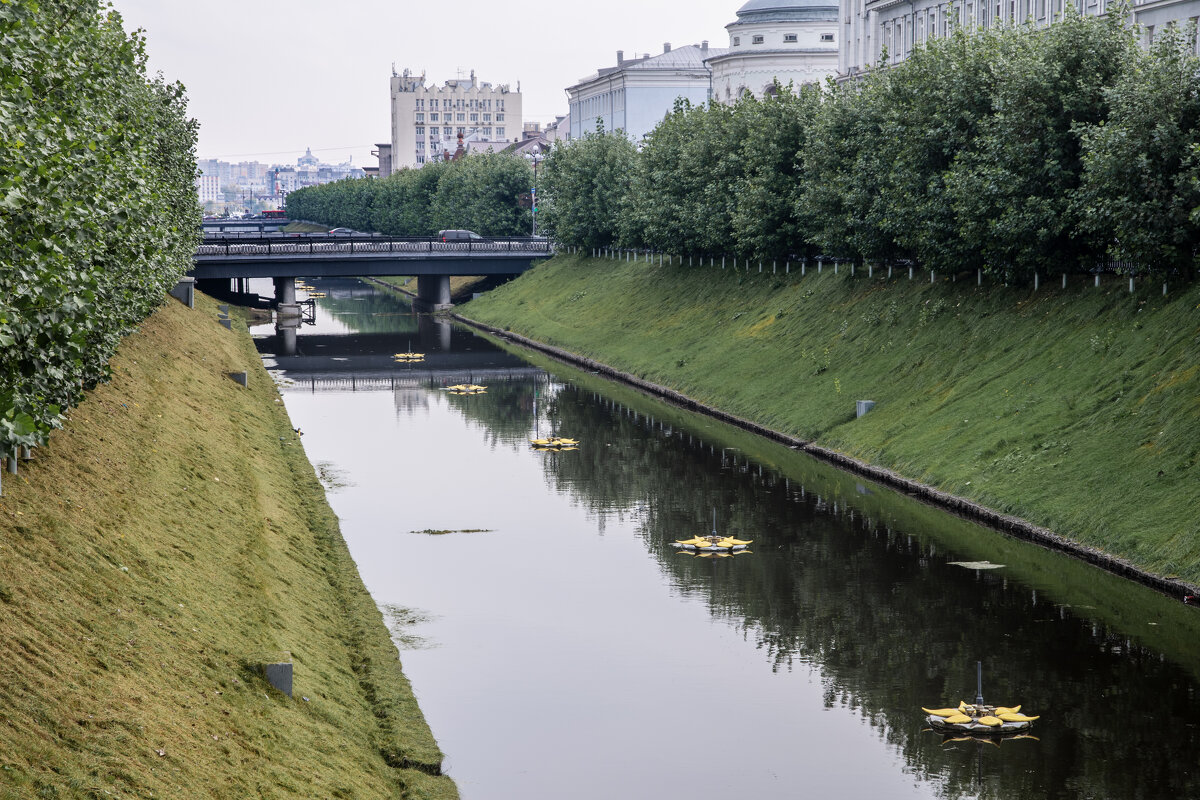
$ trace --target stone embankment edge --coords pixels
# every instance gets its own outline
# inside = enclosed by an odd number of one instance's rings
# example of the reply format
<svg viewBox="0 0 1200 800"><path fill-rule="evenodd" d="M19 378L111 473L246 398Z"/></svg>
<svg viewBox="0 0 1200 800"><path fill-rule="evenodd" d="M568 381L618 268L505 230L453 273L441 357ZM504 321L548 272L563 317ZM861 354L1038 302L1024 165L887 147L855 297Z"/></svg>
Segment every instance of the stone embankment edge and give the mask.
<svg viewBox="0 0 1200 800"><path fill-rule="evenodd" d="M697 401L677 391L620 371L606 364L530 338L476 321L455 313L449 313L450 318L465 325L545 354L571 365L593 371L689 410L708 416L776 442L915 497L935 506L1009 534L1076 557L1107 571L1172 596L1200 595L1200 587L1182 580L1165 577L1147 571L1130 561L1075 541L1016 516L1008 515L971 501L820 445L788 435Z"/></svg>

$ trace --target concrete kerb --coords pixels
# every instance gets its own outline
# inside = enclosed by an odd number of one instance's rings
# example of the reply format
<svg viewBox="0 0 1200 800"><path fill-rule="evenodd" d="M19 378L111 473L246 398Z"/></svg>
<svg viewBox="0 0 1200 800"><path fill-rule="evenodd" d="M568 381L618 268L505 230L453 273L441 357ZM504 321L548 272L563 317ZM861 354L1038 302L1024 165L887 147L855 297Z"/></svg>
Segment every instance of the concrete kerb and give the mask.
<svg viewBox="0 0 1200 800"><path fill-rule="evenodd" d="M904 477L893 471L873 465L831 449L782 433L699 402L681 393L617 370L605 364L535 340L451 313L451 318L472 328L550 356L565 363L597 373L684 408L713 418L797 450L888 487L896 489L936 507L1010 535L1071 555L1118 576L1126 578L1168 595L1179 596L1200 594L1200 586L1150 573L1126 560L1069 539L1019 517L1008 515L969 500Z"/></svg>

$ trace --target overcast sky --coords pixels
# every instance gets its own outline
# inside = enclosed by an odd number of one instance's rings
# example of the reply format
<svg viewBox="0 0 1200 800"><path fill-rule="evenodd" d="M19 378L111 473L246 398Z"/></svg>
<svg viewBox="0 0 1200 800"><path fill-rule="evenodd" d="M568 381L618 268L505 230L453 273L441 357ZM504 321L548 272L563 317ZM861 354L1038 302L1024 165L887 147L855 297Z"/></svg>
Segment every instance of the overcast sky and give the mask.
<svg viewBox="0 0 1200 800"><path fill-rule="evenodd" d="M141 28L146 32L150 69L186 85L190 114L200 121L198 155L202 158L292 163L309 146L322 161L375 165L370 153L373 143L390 141L389 82L392 68L426 74L428 85L476 72L480 81L521 85L526 121L548 122L568 110L564 89L601 67L615 65L615 52L660 54L665 41L676 47L708 40L713 47L728 47L727 25L746 0L607 0L600 2L521 3L472 0L421 3L410 0L205 0L111 0L129 30Z"/></svg>

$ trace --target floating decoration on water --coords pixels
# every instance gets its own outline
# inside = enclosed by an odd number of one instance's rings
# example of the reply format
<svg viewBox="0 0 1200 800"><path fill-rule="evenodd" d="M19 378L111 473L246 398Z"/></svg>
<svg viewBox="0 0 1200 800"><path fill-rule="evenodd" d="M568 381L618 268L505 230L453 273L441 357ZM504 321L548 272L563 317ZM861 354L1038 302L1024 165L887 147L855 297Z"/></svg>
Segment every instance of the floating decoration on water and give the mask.
<svg viewBox="0 0 1200 800"><path fill-rule="evenodd" d="M473 384L459 384L446 387L444 388L451 393L456 394L478 394L486 392L487 387Z"/></svg>
<svg viewBox="0 0 1200 800"><path fill-rule="evenodd" d="M535 449L546 450L552 449L556 450L573 449L577 449L580 440L556 436L531 439L530 442Z"/></svg>
<svg viewBox="0 0 1200 800"><path fill-rule="evenodd" d="M413 363L423 361L426 356L422 353L398 353L393 356L394 360L400 363Z"/></svg>
<svg viewBox="0 0 1200 800"><path fill-rule="evenodd" d="M922 711L926 713L929 725L935 730L942 733L989 737L1004 736L1025 733L1040 716L1030 716L1020 713L1022 705L1010 706L995 706L984 703L981 688L981 662L977 662L977 694L975 703L971 704L961 701L957 707L934 709L922 707Z"/></svg>
<svg viewBox="0 0 1200 800"><path fill-rule="evenodd" d="M731 553L743 551L754 540L741 540L728 536L717 535L715 507L713 513L713 529L711 534L704 536L695 536L690 539L672 542L672 546L688 552L705 553Z"/></svg>
<svg viewBox="0 0 1200 800"><path fill-rule="evenodd" d="M970 569L984 570L997 569L1002 568L1006 565L1000 564L994 564L985 560L984 561L964 562L947 562L948 564Z"/></svg>

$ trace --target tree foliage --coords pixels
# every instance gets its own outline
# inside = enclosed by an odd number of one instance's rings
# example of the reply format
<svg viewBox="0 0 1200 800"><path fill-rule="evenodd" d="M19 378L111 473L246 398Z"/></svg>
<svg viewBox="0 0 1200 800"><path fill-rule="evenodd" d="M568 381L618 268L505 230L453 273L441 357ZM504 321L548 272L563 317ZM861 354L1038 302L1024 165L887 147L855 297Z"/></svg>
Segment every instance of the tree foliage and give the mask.
<svg viewBox="0 0 1200 800"><path fill-rule="evenodd" d="M539 225L547 235L588 248L602 248L614 245L619 239L618 217L629 188L631 173L638 154L635 147L622 131L608 132L586 132L582 138L568 144L558 140L543 164L539 190Z"/></svg>
<svg viewBox="0 0 1200 800"><path fill-rule="evenodd" d="M516 236L528 234L532 223L530 211L520 207L519 199L532 185L532 168L523 158L502 154L471 154L455 162L437 162L413 169L403 169L381 180L351 179L300 189L288 195L287 210L290 217L336 226L375 231L396 236L429 236L445 228L467 228L486 236Z"/></svg>
<svg viewBox="0 0 1200 800"><path fill-rule="evenodd" d="M200 212L195 193L195 121L187 119L183 87L146 76L145 42L140 34L125 34L119 14L102 9L99 0L4 1L0 3L0 39L5 43L0 61L0 453L43 442L84 390L107 378L107 363L122 337L152 311L191 263L199 235Z"/></svg>

